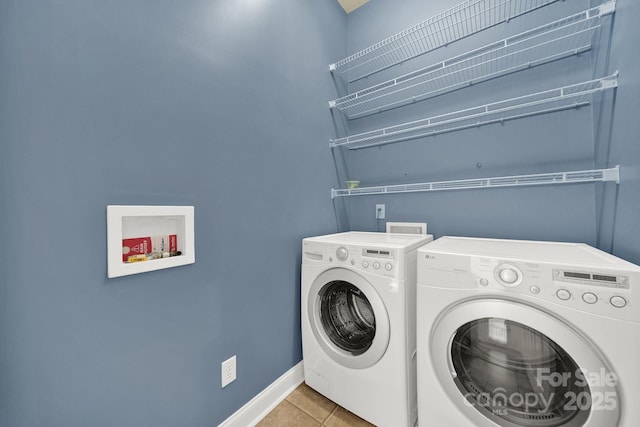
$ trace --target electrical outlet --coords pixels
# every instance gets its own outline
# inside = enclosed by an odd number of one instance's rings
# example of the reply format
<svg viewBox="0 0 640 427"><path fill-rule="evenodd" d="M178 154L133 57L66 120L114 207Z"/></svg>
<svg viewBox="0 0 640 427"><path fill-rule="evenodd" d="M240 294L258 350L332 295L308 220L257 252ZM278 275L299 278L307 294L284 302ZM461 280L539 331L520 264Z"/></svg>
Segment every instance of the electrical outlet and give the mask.
<svg viewBox="0 0 640 427"><path fill-rule="evenodd" d="M221 384L222 388L223 388L236 379L236 356L234 356L221 363Z"/></svg>
<svg viewBox="0 0 640 427"><path fill-rule="evenodd" d="M376 214L376 219L385 219L385 205L383 204L378 204L376 205L376 209L375 216Z"/></svg>

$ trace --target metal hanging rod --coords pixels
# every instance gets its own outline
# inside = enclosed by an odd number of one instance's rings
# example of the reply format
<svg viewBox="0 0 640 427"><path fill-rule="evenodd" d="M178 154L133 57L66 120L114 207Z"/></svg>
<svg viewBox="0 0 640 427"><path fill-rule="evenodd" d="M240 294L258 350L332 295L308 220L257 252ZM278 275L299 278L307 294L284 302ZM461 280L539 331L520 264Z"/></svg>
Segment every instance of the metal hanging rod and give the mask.
<svg viewBox="0 0 640 427"><path fill-rule="evenodd" d="M611 76L535 93L443 114L333 140L329 140L331 148L342 146L351 149L360 149L461 130L494 123L502 123L506 121L579 107L590 104L591 98L594 93L617 87L618 71Z"/></svg>
<svg viewBox="0 0 640 427"><path fill-rule="evenodd" d="M364 195L396 194L401 193L456 190L495 188L527 186L567 184L603 182L614 182L618 185L620 180L619 165L612 168L562 172L500 177L457 180L421 183L366 187L351 189L331 189L331 198Z"/></svg>

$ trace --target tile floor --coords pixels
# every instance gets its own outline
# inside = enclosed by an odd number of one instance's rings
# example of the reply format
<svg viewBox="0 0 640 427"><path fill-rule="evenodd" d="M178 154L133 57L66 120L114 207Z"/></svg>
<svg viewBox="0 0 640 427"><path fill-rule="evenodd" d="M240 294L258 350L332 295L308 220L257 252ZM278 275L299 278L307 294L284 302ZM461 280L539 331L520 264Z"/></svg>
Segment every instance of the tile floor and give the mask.
<svg viewBox="0 0 640 427"><path fill-rule="evenodd" d="M309 387L303 382L262 420L255 427L372 427L376 427L344 409Z"/></svg>

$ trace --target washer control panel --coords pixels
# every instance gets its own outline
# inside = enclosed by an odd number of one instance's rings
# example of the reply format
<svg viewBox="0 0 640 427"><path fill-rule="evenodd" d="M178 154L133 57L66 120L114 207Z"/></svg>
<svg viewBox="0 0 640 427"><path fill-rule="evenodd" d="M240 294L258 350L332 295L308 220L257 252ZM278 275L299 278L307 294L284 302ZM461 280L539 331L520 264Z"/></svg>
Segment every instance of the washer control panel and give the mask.
<svg viewBox="0 0 640 427"><path fill-rule="evenodd" d="M635 307L631 292L633 280L640 283L640 276L616 271L602 271L587 269L569 269L544 263L471 257L470 271L474 277L476 286L481 289L525 295L581 310L638 322L640 318L640 307Z"/></svg>
<svg viewBox="0 0 640 427"><path fill-rule="evenodd" d="M324 258L331 263L339 265L344 265L374 273L389 277L398 277L398 255L396 250L384 248L355 246L347 245L329 245L328 252Z"/></svg>

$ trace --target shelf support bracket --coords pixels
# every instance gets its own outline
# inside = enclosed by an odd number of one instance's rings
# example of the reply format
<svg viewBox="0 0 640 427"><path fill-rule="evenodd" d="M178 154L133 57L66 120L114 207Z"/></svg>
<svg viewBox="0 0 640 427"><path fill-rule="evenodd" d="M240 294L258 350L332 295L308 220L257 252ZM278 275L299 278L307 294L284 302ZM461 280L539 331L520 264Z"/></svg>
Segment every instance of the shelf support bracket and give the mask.
<svg viewBox="0 0 640 427"><path fill-rule="evenodd" d="M600 16L605 16L614 13L616 9L616 0L611 0L604 3L598 7L600 14Z"/></svg>
<svg viewBox="0 0 640 427"><path fill-rule="evenodd" d="M619 165L617 165L613 168L611 168L603 170L603 180L606 181L614 181L617 183L615 184L620 184L620 178Z"/></svg>

